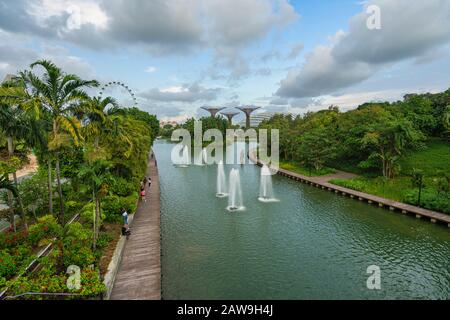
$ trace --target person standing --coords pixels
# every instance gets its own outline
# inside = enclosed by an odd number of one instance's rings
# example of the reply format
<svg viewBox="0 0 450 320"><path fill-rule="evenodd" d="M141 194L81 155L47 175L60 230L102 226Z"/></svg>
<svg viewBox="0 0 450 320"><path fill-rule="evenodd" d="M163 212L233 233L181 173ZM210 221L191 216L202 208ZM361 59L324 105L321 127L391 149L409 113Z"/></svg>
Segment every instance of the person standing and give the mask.
<svg viewBox="0 0 450 320"><path fill-rule="evenodd" d="M124 208L120 211L122 211L123 224L122 231L122 235L127 236L127 239L130 234L129 224L128 219L128 214L127 212Z"/></svg>

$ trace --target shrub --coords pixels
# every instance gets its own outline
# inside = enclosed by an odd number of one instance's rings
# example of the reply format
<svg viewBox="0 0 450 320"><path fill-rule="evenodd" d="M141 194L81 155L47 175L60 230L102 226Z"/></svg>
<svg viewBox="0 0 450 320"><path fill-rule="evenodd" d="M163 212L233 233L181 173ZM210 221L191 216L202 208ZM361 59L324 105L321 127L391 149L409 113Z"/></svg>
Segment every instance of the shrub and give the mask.
<svg viewBox="0 0 450 320"><path fill-rule="evenodd" d="M0 252L0 277L10 277L16 274L18 270L18 267L15 260L13 255L11 254L9 250L3 250L1 251Z"/></svg>
<svg viewBox="0 0 450 320"><path fill-rule="evenodd" d="M28 233L24 230L25 231L18 232L14 232L10 231L2 233L0 233L0 249L12 248L18 245L25 243L28 237Z"/></svg>
<svg viewBox="0 0 450 320"><path fill-rule="evenodd" d="M137 188L135 183L126 179L119 177L114 179L110 186L110 187L109 191L114 194L122 197L126 197L137 191Z"/></svg>
<svg viewBox="0 0 450 320"><path fill-rule="evenodd" d="M75 247L71 247L70 250L66 250L65 254L64 255L64 265L67 267L71 265L75 265L81 267L87 267L94 264L96 259L95 258L94 254L90 247L82 246L79 246Z"/></svg>
<svg viewBox="0 0 450 320"><path fill-rule="evenodd" d="M89 246L91 243L93 234L91 230L84 228L82 224L78 222L73 222L75 223L70 224L67 228L66 236L64 240L66 246L79 246L77 245L85 246Z"/></svg>
<svg viewBox="0 0 450 320"><path fill-rule="evenodd" d="M107 246L109 242L111 242L113 239L114 238L110 235L106 233L101 233L97 241L97 248L100 249L101 249Z"/></svg>
<svg viewBox="0 0 450 320"><path fill-rule="evenodd" d="M83 269L81 272L81 290L68 290L67 283L68 275L63 274L61 275L48 275L40 273L32 277L21 277L15 280L10 281L5 284L9 287L9 295L18 295L29 292L44 293L77 293L85 296L85 298L97 296L103 293L106 288L100 278L97 270ZM27 299L36 299L38 296L26 296ZM79 295L74 297L74 299L80 299ZM44 296L39 299L45 299Z"/></svg>
<svg viewBox="0 0 450 320"><path fill-rule="evenodd" d="M79 223L75 222L68 226L66 236L64 240L64 265L67 266L72 265L76 265L81 267L85 267L95 263L95 257L92 251L91 247L93 236L93 232L85 228Z"/></svg>
<svg viewBox="0 0 450 320"><path fill-rule="evenodd" d="M444 194L440 193L433 189L426 188L422 190L421 199L421 206L427 209L441 212L445 213L450 214L450 193ZM410 204L414 205L418 205L418 196L419 190L412 190L405 193L404 196L403 201Z"/></svg>
<svg viewBox="0 0 450 320"><path fill-rule="evenodd" d="M33 245L37 245L43 239L50 239L56 237L61 234L62 229L57 222L55 217L51 215L47 215L38 219L38 223L35 224L29 227L29 234L28 239L29 243Z"/></svg>
<svg viewBox="0 0 450 320"><path fill-rule="evenodd" d="M99 295L105 292L106 288L103 282L100 280L99 273L97 270L84 270L81 274L81 289L79 293L83 295L84 296L94 296Z"/></svg>
<svg viewBox="0 0 450 320"><path fill-rule="evenodd" d="M130 214L136 212L136 203L138 199L137 192L127 197L109 196L104 199L102 203L102 208L105 215L105 220L109 222L115 222L120 221L121 217L121 208L125 208Z"/></svg>
<svg viewBox="0 0 450 320"><path fill-rule="evenodd" d="M91 202L87 204L81 209L81 211L80 215L83 221L91 226L93 225L94 219L94 203Z"/></svg>
<svg viewBox="0 0 450 320"><path fill-rule="evenodd" d="M365 191L366 187L366 183L364 180L356 179L349 180L343 179L333 179L335 180L331 180L330 183L334 184L347 188L358 191Z"/></svg>

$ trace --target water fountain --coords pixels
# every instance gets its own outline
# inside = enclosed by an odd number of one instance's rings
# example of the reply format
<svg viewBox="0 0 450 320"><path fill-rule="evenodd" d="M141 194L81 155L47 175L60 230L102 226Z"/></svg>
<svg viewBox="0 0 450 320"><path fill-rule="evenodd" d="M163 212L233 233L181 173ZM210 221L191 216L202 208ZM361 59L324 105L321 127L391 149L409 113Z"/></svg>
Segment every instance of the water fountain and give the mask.
<svg viewBox="0 0 450 320"><path fill-rule="evenodd" d="M205 148L203 149L202 150L202 154L203 162L206 164L208 164L207 160L208 160L207 156L207 152Z"/></svg>
<svg viewBox="0 0 450 320"><path fill-rule="evenodd" d="M224 165L222 161L220 161L218 165L217 176L217 191L216 196L220 198L224 198L224 197L228 196L227 191L226 184L226 180L224 168Z"/></svg>
<svg viewBox="0 0 450 320"><path fill-rule="evenodd" d="M190 164L190 160L188 147L185 145L182 150L182 155L181 162L179 166L180 167L188 167Z"/></svg>
<svg viewBox="0 0 450 320"><path fill-rule="evenodd" d="M278 200L274 198L274 196L272 184L272 177L271 172L268 166L264 165L261 170L260 183L260 195L258 199L259 201L264 202L274 202L278 201Z"/></svg>
<svg viewBox="0 0 450 320"><path fill-rule="evenodd" d="M227 210L231 212L241 211L245 210L245 207L243 206L243 202L239 171L236 169L232 169L230 173L229 182L229 197Z"/></svg>
<svg viewBox="0 0 450 320"><path fill-rule="evenodd" d="M197 148L194 148L194 164L197 166L202 166L204 165L203 158L203 149L198 150Z"/></svg>

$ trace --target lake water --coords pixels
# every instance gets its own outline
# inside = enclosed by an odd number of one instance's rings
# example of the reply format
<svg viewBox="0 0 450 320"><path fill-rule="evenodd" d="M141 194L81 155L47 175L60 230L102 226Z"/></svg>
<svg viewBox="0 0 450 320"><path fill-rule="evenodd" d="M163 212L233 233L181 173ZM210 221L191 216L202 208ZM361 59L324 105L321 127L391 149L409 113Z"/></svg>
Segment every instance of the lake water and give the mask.
<svg viewBox="0 0 450 320"><path fill-rule="evenodd" d="M170 153L173 145L159 140L154 147L158 162L161 186L162 284L163 299L408 299L450 299L450 232L447 228L381 209L278 176L273 176L273 186L276 196L281 201L276 203L262 203L258 201L260 170L257 166L225 166L226 176L233 167L240 170L245 211L234 213L227 212L227 199L215 198L217 166L178 168L173 166L170 160ZM381 268L381 290L368 290L366 283L368 277L367 268L375 264Z"/></svg>

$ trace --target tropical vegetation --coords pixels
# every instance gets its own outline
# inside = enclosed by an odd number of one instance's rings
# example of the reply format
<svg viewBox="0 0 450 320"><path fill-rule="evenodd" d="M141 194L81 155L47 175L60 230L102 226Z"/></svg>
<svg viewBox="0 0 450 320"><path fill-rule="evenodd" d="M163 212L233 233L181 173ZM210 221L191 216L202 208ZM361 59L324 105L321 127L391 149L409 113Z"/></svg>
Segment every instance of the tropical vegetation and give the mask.
<svg viewBox="0 0 450 320"><path fill-rule="evenodd" d="M332 106L327 110L312 112L297 116L278 114L260 124L259 129L278 129L280 133L280 164L283 168L309 175L321 175L330 173L337 169L354 173L360 177L350 180L337 179L332 182L338 185L443 212L450 214L450 89L444 92L435 94L415 94L405 95L404 100L391 103L366 103L351 111L342 112L336 107ZM415 182L418 172L423 177L421 185Z"/></svg>
<svg viewBox="0 0 450 320"><path fill-rule="evenodd" d="M138 109L121 107L112 97L93 97L88 94L100 84L95 80L85 80L75 75L66 73L50 61L43 60L32 63L30 67L0 87L0 196L9 207L5 216L11 223L11 230L0 234L0 287L8 287L8 295L18 295L29 292L72 293L76 297L97 297L105 290L100 278L105 269L105 248L114 245L120 234L121 208L125 208L131 213L135 212L140 182L145 175L150 148L159 130L159 123L156 117ZM81 268L81 290L69 290L66 285L67 268L74 264ZM37 172L19 181L16 172L27 163L30 152L36 154L39 166ZM48 244L53 244L51 253L39 259L40 268L32 273L24 273L26 267L39 251Z"/></svg>

